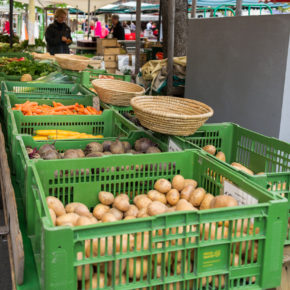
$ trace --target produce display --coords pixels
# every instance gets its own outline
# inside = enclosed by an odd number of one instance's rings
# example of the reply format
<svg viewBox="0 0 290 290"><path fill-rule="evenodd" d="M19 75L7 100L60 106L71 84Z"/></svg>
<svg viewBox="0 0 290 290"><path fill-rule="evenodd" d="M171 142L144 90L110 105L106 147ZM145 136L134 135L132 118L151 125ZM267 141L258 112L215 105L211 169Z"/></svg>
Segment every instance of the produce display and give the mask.
<svg viewBox="0 0 290 290"><path fill-rule="evenodd" d="M217 152L216 147L213 145L207 145L202 148L202 149L210 154L214 156L218 159L224 162L226 162L226 158L225 154L221 151ZM241 164L237 162L233 162L232 161L231 166L238 170L240 170L246 173L251 175L255 175L255 173L251 170ZM258 172L260 173L256 173L256 175L261 175L265 173L263 172Z"/></svg>
<svg viewBox="0 0 290 290"><path fill-rule="evenodd" d="M46 160L61 159L83 158L94 157L101 157L106 155L119 154L132 154L155 153L161 153L160 149L148 138L141 138L135 141L133 150L130 143L126 141L122 141L122 142L118 139L114 141L105 141L102 143L92 142L87 144L84 150L80 149L69 149L62 153L57 151L53 144L46 144L40 147L39 150L28 146L26 147L27 153L30 159L42 159ZM67 135L67 131L63 131L64 137L66 133ZM46 132L40 132L40 134L46 134Z"/></svg>
<svg viewBox="0 0 290 290"><path fill-rule="evenodd" d="M192 179L185 179L180 175L175 175L171 182L166 179L160 179L155 182L154 188L147 193L135 196L131 202L128 194L120 194L115 196L110 192L102 191L98 193L98 203L91 211L85 204L78 202L72 202L65 205L57 198L53 196L47 196L46 200L53 226L66 226L73 227L103 223L116 222L148 217L163 214L169 214L176 211L187 211L208 210L217 208L238 206L238 202L233 197L222 195L214 196L207 192ZM112 238L107 241L103 238L85 242L85 254L87 258L91 256L105 256L107 251L111 254L114 247L125 253L129 251L135 251L142 248L148 249L150 245L149 232L141 233L137 234L137 244L134 235L116 236L116 246ZM123 267L116 266L115 271L116 278L122 275L122 283L126 283L126 273L130 279L139 278L148 276L149 260L138 257L129 259L129 266L126 259L117 260ZM225 221L220 223L205 223L200 226L199 235L202 240L215 240L226 239L230 234L229 223ZM246 242L242 242L242 246L237 246L231 257L230 262L232 266L238 266L246 262L241 259L257 261L258 247L258 241L251 242L246 246ZM181 273L182 264L185 258L184 266L193 268L194 254L194 249L190 249L190 255L183 257L181 250L172 255L165 254L166 271L171 272L172 275ZM106 271L102 267L100 272L88 264L83 267L78 267L78 281L83 279L82 271L85 271L86 289L90 289L90 272L93 272L92 285L96 285L99 280L100 288L105 286L104 280ZM247 220L238 220L233 226L233 235L240 236L247 234L253 235L253 224ZM210 277L202 279L202 287L211 284L216 285L220 284L222 290L225 285L225 276L220 279ZM152 267L162 268L162 254L157 254L152 260ZM184 232L183 226L171 229L170 234L178 234ZM183 245L183 239L175 239L167 242L173 245ZM113 272L109 265L107 280L109 285L112 278ZM192 225L185 228L187 233L193 232L199 229ZM187 238L187 243L195 243L196 237ZM153 236L163 235L162 231L153 231ZM162 248L162 243L153 243L152 247ZM255 228L255 232L259 233L259 228ZM161 275L157 270L157 278ZM194 270L188 267L188 272ZM133 265L135 269L135 275Z"/></svg>
<svg viewBox="0 0 290 290"><path fill-rule="evenodd" d="M64 130L36 130L35 133L36 135L32 138L36 141L49 140L54 139L52 140L72 139L78 139L97 138L101 138L105 137L102 135L94 135L72 131Z"/></svg>
<svg viewBox="0 0 290 290"><path fill-rule="evenodd" d="M38 62L25 58L18 58L18 59L6 57L0 57L0 72L4 73L7 75L11 75L20 76L24 74L29 74L32 76L38 77L47 75L52 72L56 70L51 64Z"/></svg>
<svg viewBox="0 0 290 290"><path fill-rule="evenodd" d="M103 111L99 111L94 108L95 107L90 106L84 107L86 106L76 103L73 105L64 105L58 102L53 102L53 106L51 106L44 104L40 105L36 102L26 101L25 103L21 104L15 104L15 106L11 109L14 110L20 110L25 116L40 115L101 115Z"/></svg>
<svg viewBox="0 0 290 290"><path fill-rule="evenodd" d="M101 79L115 79L115 77L110 75L100 75L96 78Z"/></svg>

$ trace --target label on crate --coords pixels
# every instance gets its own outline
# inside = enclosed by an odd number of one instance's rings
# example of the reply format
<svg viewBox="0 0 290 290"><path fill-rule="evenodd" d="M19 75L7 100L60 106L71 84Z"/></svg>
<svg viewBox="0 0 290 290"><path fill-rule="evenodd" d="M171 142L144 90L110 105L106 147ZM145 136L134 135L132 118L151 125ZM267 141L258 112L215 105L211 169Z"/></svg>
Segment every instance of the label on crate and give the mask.
<svg viewBox="0 0 290 290"><path fill-rule="evenodd" d="M168 148L168 152L172 152L181 151L183 150L170 138L169 137Z"/></svg>
<svg viewBox="0 0 290 290"><path fill-rule="evenodd" d="M258 203L258 199L257 199L252 196L231 183L226 180L224 182L224 194L227 195L231 196L237 200L239 205L249 205L256 204Z"/></svg>

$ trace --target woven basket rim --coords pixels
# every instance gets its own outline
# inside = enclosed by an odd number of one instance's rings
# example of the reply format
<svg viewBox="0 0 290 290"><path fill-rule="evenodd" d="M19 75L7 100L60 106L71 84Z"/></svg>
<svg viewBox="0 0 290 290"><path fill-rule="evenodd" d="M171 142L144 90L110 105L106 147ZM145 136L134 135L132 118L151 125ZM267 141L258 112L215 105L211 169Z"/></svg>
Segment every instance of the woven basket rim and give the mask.
<svg viewBox="0 0 290 290"><path fill-rule="evenodd" d="M88 62L89 64L90 60L90 59L86 57L81 56L77 56L68 54L56 54L54 55L57 61L66 61L70 60L68 61L79 62Z"/></svg>
<svg viewBox="0 0 290 290"><path fill-rule="evenodd" d="M100 87L104 89L107 89L114 92L127 93L133 94L138 93L138 94L146 92L145 91L145 90L142 86L129 82L120 80L112 79L94 79L92 82L93 86L96 87ZM130 85L131 86L137 87L141 89L143 90L139 92L129 92L125 90L122 90L109 87L111 88L109 88L105 86L99 86L96 84L94 84L98 82L101 83L116 83L114 84L121 83L125 83Z"/></svg>
<svg viewBox="0 0 290 290"><path fill-rule="evenodd" d="M136 96L130 100L130 103L134 110L134 107L138 110L154 115L179 119L189 120L209 118L209 117L213 116L214 112L214 110L209 106L201 102L194 100L185 98L181 98L170 96ZM148 109L145 107L138 104L137 101L139 99L146 99L146 101L150 101L161 99L169 99L172 98L176 98L180 101L185 101L186 99L186 103L193 103L201 106L207 109L209 111L206 113L195 115L184 115L172 113L167 113L155 111L152 111L152 109Z"/></svg>

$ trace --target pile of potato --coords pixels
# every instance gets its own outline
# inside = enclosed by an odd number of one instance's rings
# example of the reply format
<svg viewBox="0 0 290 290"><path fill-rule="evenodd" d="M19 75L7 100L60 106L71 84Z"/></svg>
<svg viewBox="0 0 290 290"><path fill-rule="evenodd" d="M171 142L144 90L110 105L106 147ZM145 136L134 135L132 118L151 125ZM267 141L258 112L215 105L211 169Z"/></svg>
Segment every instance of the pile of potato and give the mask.
<svg viewBox="0 0 290 290"><path fill-rule="evenodd" d="M224 195L214 196L198 185L194 179L185 179L180 175L175 175L171 182L165 179L160 179L155 182L154 188L147 193L135 196L131 204L127 194L120 194L115 197L112 193L102 191L98 193L99 204L94 207L93 212L90 212L87 206L78 202L69 203L65 207L60 200L52 196L46 198L53 224L57 226L77 226L111 222L140 218L179 211L193 211L225 207L238 206L238 202L233 197ZM150 246L150 239L149 232L140 233L117 236L115 248L117 253L132 251L147 250ZM216 240L229 238L229 221L200 224L199 235L201 240ZM85 247L86 257L95 256L114 255L113 237L86 240ZM231 265L237 266L246 262L240 261L239 254L241 250L243 259L247 256L248 262L257 261L258 244L252 247L252 241L237 244L231 255ZM144 257L143 262L143 277L141 277L141 258L137 258L135 265L133 258L129 259L129 268L126 270L127 260L122 260L122 283L126 282L125 271L129 271L129 278L141 279L147 277L148 259ZM237 220L233 225L233 236L238 237L253 233L253 225L246 220ZM174 274L174 270L181 274L182 251L173 252L171 263L168 263L168 253L165 254L166 265L170 264L172 268L167 268L168 275ZM215 283L216 287L225 285L225 277L220 275L220 279L210 277L201 279L203 287L208 283ZM89 279L90 267L88 263L83 268L78 266L78 279L82 281L82 271L85 270L86 283L86 289L89 289ZM153 261L152 268L156 267L157 277L161 277L161 268L162 254L156 254L153 260L157 259L157 267ZM182 234L185 229L181 226L176 228L166 229L166 235ZM189 253L186 259L190 259L190 268L185 270L190 273L193 269L194 249L188 249ZM166 242L166 247L170 247L170 245L183 244L184 237ZM186 233L193 233L197 230L196 225L186 226ZM100 287L105 287L104 270L99 277ZM164 242L151 244L152 248L162 248ZM97 286L98 276L93 274L93 288ZM196 237L185 238L186 242L195 243ZM162 230L152 232L153 236L165 234ZM111 280L112 262L109 262L108 271ZM78 253L78 259L83 259L82 253ZM248 252L246 256L246 243L248 243ZM254 250L253 259L251 260L253 247ZM137 272L134 278L134 268ZM115 267L118 274L119 267ZM175 264L177 258L177 269Z"/></svg>
<svg viewBox="0 0 290 290"><path fill-rule="evenodd" d="M226 162L226 158L225 154L221 151L217 152L217 150L215 146L213 145L207 145L202 148L202 149L210 154L214 156L218 159L224 162ZM255 175L253 171L241 164L237 162L233 162L232 161L231 166L238 170L242 171L250 175ZM263 172L260 172L256 174L257 175L261 175L266 173Z"/></svg>

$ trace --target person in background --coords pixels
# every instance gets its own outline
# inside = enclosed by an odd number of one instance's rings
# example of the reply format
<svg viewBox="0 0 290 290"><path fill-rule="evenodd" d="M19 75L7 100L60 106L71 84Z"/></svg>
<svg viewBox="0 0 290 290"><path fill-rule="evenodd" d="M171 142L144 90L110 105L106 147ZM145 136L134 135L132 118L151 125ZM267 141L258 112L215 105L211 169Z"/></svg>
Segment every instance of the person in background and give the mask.
<svg viewBox="0 0 290 290"><path fill-rule="evenodd" d="M149 21L146 26L147 31L148 30L152 30L152 21Z"/></svg>
<svg viewBox="0 0 290 290"><path fill-rule="evenodd" d="M136 26L133 21L132 21L130 25L131 32L135 32L136 30Z"/></svg>
<svg viewBox="0 0 290 290"><path fill-rule="evenodd" d="M66 11L63 9L57 9L55 13L55 19L53 23L49 25L47 29L45 34L45 38L47 43L47 48L48 52L52 55L60 53L68 54L70 53L69 48L69 46L72 42L71 31L69 27L65 22L67 17Z"/></svg>
<svg viewBox="0 0 290 290"><path fill-rule="evenodd" d="M87 19L83 21L82 25L82 29L85 33L87 31L88 23L88 19Z"/></svg>
<svg viewBox="0 0 290 290"><path fill-rule="evenodd" d="M4 31L3 29L4 35L6 33L10 35L10 24L9 20L6 20L4 24Z"/></svg>
<svg viewBox="0 0 290 290"><path fill-rule="evenodd" d="M95 23L94 36L102 38L102 25L100 21L99 21L97 17L95 20Z"/></svg>
<svg viewBox="0 0 290 290"><path fill-rule="evenodd" d="M109 33L109 28L108 30L106 23L103 27L102 25L102 33L101 38L103 38L107 37L107 36Z"/></svg>
<svg viewBox="0 0 290 290"><path fill-rule="evenodd" d="M117 38L119 40L125 40L125 32L123 27L119 21L119 16L117 15L113 15L112 18L112 24L113 24L110 30L110 32L113 36L113 38Z"/></svg>
<svg viewBox="0 0 290 290"><path fill-rule="evenodd" d="M89 30L89 34L94 33L95 25L95 24L94 20L91 20L90 23Z"/></svg>

